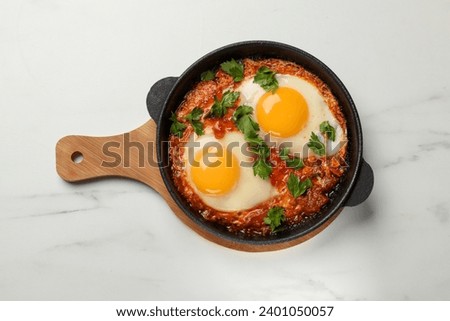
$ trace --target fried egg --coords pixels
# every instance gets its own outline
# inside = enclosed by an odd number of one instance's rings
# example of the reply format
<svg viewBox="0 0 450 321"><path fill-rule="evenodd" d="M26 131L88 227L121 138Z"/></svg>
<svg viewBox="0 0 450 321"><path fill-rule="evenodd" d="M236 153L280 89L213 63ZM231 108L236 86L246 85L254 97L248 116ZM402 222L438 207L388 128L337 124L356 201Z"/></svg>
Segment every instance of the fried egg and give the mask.
<svg viewBox="0 0 450 321"><path fill-rule="evenodd" d="M346 140L345 133L334 116L324 98L313 84L297 76L278 74L276 76L279 86L275 93L267 92L251 78L244 80L236 90L240 92L240 104L253 107L255 119L259 125L262 135L270 134L270 140L280 146L289 147L291 152L306 158L310 152L307 145L313 131L326 146L327 155L335 155ZM323 121L327 121L335 128L336 136L334 141L324 139L320 132L320 125Z"/></svg>
<svg viewBox="0 0 450 321"><path fill-rule="evenodd" d="M222 211L235 211L249 209L269 199L278 193L272 185L269 180L263 180L253 174L251 153L246 150L247 146L243 134L239 132L230 132L220 139L216 139L211 128L205 128L205 134L201 136L191 135L189 141L185 146L183 157L186 171L187 181L204 203L214 209Z"/></svg>

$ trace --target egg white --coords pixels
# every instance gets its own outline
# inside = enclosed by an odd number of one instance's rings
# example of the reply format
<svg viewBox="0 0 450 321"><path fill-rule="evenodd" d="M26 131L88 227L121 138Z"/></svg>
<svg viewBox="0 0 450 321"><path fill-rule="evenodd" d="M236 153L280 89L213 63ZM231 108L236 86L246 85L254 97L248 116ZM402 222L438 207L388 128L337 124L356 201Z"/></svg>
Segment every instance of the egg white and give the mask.
<svg viewBox="0 0 450 321"><path fill-rule="evenodd" d="M346 134L330 110L328 105L316 87L309 82L301 78L291 75L277 74L276 77L280 87L287 87L295 90L302 95L307 103L309 111L309 117L304 127L295 135L288 137L276 137L270 134L270 140L278 146L289 147L291 152L302 157L307 157L311 151L307 146L312 132L318 135L319 139L326 144L327 155L332 155L338 152L346 141ZM240 92L240 104L251 106L256 111L256 106L260 98L266 93L262 87L253 81L253 77L243 81L241 85L236 90ZM320 124L324 121L329 121L330 125L334 127L336 131L336 136L335 141L327 140L326 143L320 132ZM260 134L264 137L267 133L261 128ZM257 116L255 111L255 120L258 122ZM286 117L290 117L287 113Z"/></svg>
<svg viewBox="0 0 450 321"><path fill-rule="evenodd" d="M195 192L202 200L207 205L217 210L224 211L237 211L251 208L265 201L278 194L275 187L271 185L270 180L264 180L253 174L252 161L250 154L246 155L244 149L245 140L243 134L239 132L228 133L221 139L215 138L211 128L205 128L205 134L201 136L194 134L191 135L189 141L194 142L193 147L185 147L184 156L186 174L188 182ZM234 187L230 192L220 195L209 195L202 192L197 189L191 177L191 165L189 159L193 159L197 152L201 150L207 143L219 143L226 148L232 148L233 155L237 158L240 169L240 175Z"/></svg>

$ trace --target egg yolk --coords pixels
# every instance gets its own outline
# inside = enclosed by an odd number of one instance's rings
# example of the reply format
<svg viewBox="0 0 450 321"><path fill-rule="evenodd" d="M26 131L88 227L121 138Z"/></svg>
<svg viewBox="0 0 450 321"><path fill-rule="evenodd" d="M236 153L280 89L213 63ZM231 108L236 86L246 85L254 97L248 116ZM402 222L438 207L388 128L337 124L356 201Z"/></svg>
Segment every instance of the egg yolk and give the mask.
<svg viewBox="0 0 450 321"><path fill-rule="evenodd" d="M309 115L308 106L303 96L296 90L286 87L279 87L275 93L269 92L265 93L259 100L256 107L256 115L259 124L264 131L278 137L289 137L299 132L306 124Z"/></svg>
<svg viewBox="0 0 450 321"><path fill-rule="evenodd" d="M231 191L238 181L240 174L240 169L239 164L236 158L231 152L221 147L209 147L206 151L202 150L198 151L194 156L194 161L191 167L191 174L192 180L198 190L205 194L214 195L222 195Z"/></svg>

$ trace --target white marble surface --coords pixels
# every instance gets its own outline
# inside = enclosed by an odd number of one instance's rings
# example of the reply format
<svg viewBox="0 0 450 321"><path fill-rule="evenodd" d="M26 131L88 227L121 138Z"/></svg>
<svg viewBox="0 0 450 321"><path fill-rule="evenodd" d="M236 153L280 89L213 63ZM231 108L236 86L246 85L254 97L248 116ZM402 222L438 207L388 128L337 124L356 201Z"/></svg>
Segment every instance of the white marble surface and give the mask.
<svg viewBox="0 0 450 321"><path fill-rule="evenodd" d="M450 179L450 1L225 1L113 1L1 0L0 5L0 140L1 144L0 215L0 300L86 300L221 299L302 300L317 299L370 300L450 300L450 203L448 183ZM135 129L149 118L144 104L147 92L154 82L165 76L176 76L203 54L229 43L250 39L266 39L288 43L312 53L332 68L346 85L356 102L364 129L365 157L375 171L376 184L370 198L361 206L345 209L335 222L321 234L305 243L282 251L256 254L230 250L204 240L181 223L153 190L139 183L113 179L86 184L70 185L56 175L54 149L57 139L68 134L109 135Z"/></svg>

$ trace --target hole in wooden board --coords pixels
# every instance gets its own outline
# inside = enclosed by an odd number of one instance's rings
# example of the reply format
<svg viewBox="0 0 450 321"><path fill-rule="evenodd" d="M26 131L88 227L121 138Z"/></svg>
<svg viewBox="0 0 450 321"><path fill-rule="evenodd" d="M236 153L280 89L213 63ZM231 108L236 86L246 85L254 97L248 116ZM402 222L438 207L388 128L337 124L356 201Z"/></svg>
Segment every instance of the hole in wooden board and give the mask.
<svg viewBox="0 0 450 321"><path fill-rule="evenodd" d="M84 157L82 153L77 151L75 152L71 155L71 157L72 161L77 164L81 163L83 161Z"/></svg>

